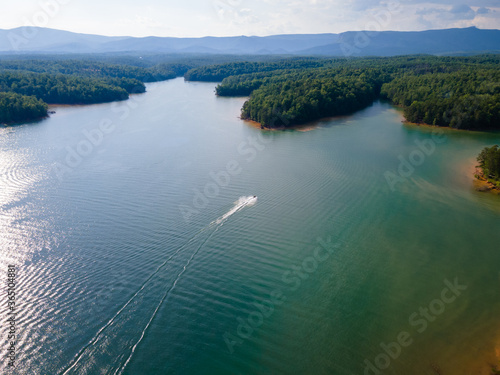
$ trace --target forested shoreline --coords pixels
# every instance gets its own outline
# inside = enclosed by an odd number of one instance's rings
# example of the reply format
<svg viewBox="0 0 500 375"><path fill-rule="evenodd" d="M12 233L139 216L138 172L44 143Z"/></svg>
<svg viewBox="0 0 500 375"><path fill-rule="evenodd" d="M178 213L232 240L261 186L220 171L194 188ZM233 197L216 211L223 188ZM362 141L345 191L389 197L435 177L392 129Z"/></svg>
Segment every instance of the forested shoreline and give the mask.
<svg viewBox="0 0 500 375"><path fill-rule="evenodd" d="M162 81L187 75L192 69L212 65L234 63L239 61L251 66L253 61L261 63L281 61L281 58L265 56L199 55L193 54L177 55L151 54L141 55L132 52L128 54L74 55L0 55L0 93L4 94L0 103L0 123L7 124L30 121L48 116L48 104L94 104L128 99L130 94L145 93L145 83Z"/></svg>
<svg viewBox="0 0 500 375"><path fill-rule="evenodd" d="M216 88L216 94L220 96L251 96L242 109L242 118L257 121L265 128L288 127L305 123L325 117L348 114L370 105L374 100L385 99L403 108L406 119L411 122L473 130L500 130L500 55L479 55L481 56L463 57L410 56L382 58L320 59L316 61L296 59L279 64L272 64L267 62L250 64L240 63L217 65L195 69L188 73L189 79L210 80L214 77L224 78Z"/></svg>
<svg viewBox="0 0 500 375"><path fill-rule="evenodd" d="M126 100L130 94L140 94L146 91L145 83L162 81L182 76L191 69L212 62L225 62L227 58L218 58L194 56L181 56L173 57L152 55L143 57L135 55L85 55L79 56L51 55L33 56L15 55L13 56L0 56L0 91L3 95L0 104L0 123L8 124L39 119L47 116L48 104L92 104Z"/></svg>
<svg viewBox="0 0 500 375"><path fill-rule="evenodd" d="M174 78L188 70L190 67L171 66L162 64L147 68L121 64L111 64L103 62L71 59L62 60L52 59L15 59L11 60L0 60L0 91L2 98L0 105L0 123L13 123L33 120L47 116L48 104L92 104L124 100L129 99L129 94L146 92L144 82L151 82Z"/></svg>
<svg viewBox="0 0 500 375"><path fill-rule="evenodd" d="M480 172L475 176L479 179L485 180L498 190L500 190L500 148L497 144L493 146L484 148L478 156L477 160L479 164Z"/></svg>
<svg viewBox="0 0 500 375"><path fill-rule="evenodd" d="M379 99L384 99L403 108L406 119L411 122L473 130L500 130L500 54L463 57L412 56L356 58L285 57L253 56L170 56L164 55L138 56L100 56L64 57L56 56L27 58L22 56L0 57L0 93L16 94L3 96L0 109L0 123L11 123L47 116L47 104L94 104L128 99L131 93L145 93L145 83L165 80L184 76L186 81L220 82L215 90L217 96L250 96L242 107L241 118L259 122L265 128L291 127L326 117L349 114L364 108Z"/></svg>
<svg viewBox="0 0 500 375"><path fill-rule="evenodd" d="M17 122L30 121L34 119L41 118L47 115L48 105L42 101L33 96L27 96L14 93L10 93L0 92L0 122Z"/></svg>

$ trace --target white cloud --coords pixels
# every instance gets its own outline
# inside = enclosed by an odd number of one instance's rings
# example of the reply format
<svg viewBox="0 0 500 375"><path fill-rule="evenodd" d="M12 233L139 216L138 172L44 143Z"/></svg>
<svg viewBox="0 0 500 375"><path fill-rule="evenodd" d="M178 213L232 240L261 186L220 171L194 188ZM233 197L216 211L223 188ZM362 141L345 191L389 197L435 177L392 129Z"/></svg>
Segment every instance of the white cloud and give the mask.
<svg viewBox="0 0 500 375"><path fill-rule="evenodd" d="M169 36L238 35L266 35L280 33L336 33L352 30L372 29L376 26L383 30L417 30L441 28L475 26L482 28L499 28L500 24L499 0L434 0L182 0L143 0L139 2L135 0L87 0L69 2L56 17L52 19L48 27L63 29L74 31L110 35L127 35L144 36L148 35ZM16 2L5 2L0 13L0 28L11 28L23 25L23 18L28 17L40 9L37 0L16 0ZM394 10L394 4L399 4L399 10Z"/></svg>

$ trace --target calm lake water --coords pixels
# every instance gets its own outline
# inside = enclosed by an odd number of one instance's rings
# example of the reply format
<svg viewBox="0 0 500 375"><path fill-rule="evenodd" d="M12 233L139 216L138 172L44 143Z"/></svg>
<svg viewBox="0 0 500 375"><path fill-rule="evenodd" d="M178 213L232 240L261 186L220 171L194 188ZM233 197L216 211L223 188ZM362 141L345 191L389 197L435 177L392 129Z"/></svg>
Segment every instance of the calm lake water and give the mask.
<svg viewBox="0 0 500 375"><path fill-rule="evenodd" d="M401 114L388 104L378 103L350 117L320 121L312 131L264 132L238 119L244 98L216 98L213 83L188 83L180 79L148 85L148 92L126 102L79 107L55 107L57 113L40 122L0 129L0 246L2 338L7 336L7 264L17 266L16 370L9 369L3 357L0 372L18 374L424 374L488 374L488 364L499 363L500 346L500 196L475 191L471 177L475 157L484 146L500 143L500 135L450 131L437 134L430 128L403 125ZM6 356L7 344L3 342L2 355Z"/></svg>

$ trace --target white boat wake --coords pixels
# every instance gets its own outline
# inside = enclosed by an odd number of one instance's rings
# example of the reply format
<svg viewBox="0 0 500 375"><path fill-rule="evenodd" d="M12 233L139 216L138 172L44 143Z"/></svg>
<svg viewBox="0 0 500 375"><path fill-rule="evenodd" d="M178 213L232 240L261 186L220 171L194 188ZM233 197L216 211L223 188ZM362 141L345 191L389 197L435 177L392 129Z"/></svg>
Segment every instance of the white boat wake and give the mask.
<svg viewBox="0 0 500 375"><path fill-rule="evenodd" d="M155 318L160 308L169 298L178 282L189 268L191 263L198 253L230 216L248 206L253 206L257 201L257 196L246 196L238 199L229 211L199 231L164 261L144 282L141 286L111 318L108 322L101 327L94 336L76 355L62 374L86 374L96 370L96 366L100 366L103 372L105 368L108 374L115 368L114 374L119 375L123 374L144 337L152 322ZM120 332L126 324L137 324L134 311L137 305L146 298L150 288L154 288L154 282L161 273L166 271L171 260L179 254L186 247L202 239L200 244L196 248L187 261L177 274L171 286L165 290L155 307L145 324L137 340L123 336ZM110 342L114 343L115 349L111 350ZM208 232L208 236L203 239L202 234ZM130 350L127 360L125 357L128 350Z"/></svg>
<svg viewBox="0 0 500 375"><path fill-rule="evenodd" d="M230 216L239 211L245 207L254 205L257 201L257 196L248 196L246 197L241 197L235 202L234 203L235 205L225 214L213 222L211 223L216 224L220 224L227 220Z"/></svg>

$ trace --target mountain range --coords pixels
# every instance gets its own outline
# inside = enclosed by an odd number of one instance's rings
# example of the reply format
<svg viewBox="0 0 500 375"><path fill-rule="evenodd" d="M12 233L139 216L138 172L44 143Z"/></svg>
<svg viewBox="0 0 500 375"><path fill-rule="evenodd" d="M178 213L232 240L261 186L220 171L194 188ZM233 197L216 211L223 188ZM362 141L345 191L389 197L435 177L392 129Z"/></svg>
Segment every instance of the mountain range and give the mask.
<svg viewBox="0 0 500 375"><path fill-rule="evenodd" d="M375 32L351 31L338 34L299 34L264 36L205 37L199 38L151 37L114 37L77 33L40 27L22 27L9 30L0 30L0 53L93 53L122 52L236 54L275 54L341 56L390 56L412 54L431 54L442 55L465 54L500 51L500 30L487 30L474 27L410 32L387 31Z"/></svg>

